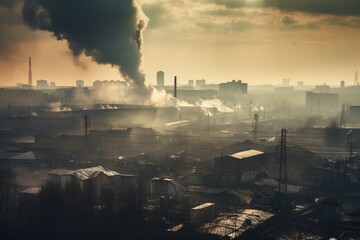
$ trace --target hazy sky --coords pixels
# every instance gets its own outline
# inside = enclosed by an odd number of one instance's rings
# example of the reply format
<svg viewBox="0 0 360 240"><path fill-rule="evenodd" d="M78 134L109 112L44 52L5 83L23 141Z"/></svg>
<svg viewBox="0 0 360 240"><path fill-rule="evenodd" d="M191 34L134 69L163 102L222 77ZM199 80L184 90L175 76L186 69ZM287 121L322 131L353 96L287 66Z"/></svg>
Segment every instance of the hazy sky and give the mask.
<svg viewBox="0 0 360 240"><path fill-rule="evenodd" d="M185 84L190 79L205 79L210 83L217 83L236 79L240 79L251 84L277 84L284 78L290 78L292 83L303 81L307 84L337 84L344 79L347 85L353 84L355 71L360 69L360 0L141 0L142 9L150 20L144 34L143 57L142 69L146 75L146 83L150 84L155 83L156 73L159 69L165 71L165 82L170 85L172 76L177 75L180 83ZM59 85L74 85L76 79L83 79L88 86L96 79L122 79L117 69L93 63L88 57L82 56L76 62L72 56L65 41L58 41L48 32L30 30L23 23L21 12L23 0L0 0L0 85L14 85L18 82L26 83L28 71L28 55L33 57L33 80L44 79L55 82Z"/></svg>

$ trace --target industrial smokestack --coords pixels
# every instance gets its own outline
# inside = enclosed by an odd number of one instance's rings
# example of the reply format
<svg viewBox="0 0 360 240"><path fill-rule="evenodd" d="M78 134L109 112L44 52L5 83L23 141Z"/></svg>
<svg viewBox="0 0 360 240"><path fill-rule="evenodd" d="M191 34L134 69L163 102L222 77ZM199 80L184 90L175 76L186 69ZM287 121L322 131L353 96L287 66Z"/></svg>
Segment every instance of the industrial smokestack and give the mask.
<svg viewBox="0 0 360 240"><path fill-rule="evenodd" d="M177 78L175 75L174 80L174 97L177 98Z"/></svg>
<svg viewBox="0 0 360 240"><path fill-rule="evenodd" d="M28 81L29 89L32 89L32 68L31 61L31 57L29 57L29 70Z"/></svg>

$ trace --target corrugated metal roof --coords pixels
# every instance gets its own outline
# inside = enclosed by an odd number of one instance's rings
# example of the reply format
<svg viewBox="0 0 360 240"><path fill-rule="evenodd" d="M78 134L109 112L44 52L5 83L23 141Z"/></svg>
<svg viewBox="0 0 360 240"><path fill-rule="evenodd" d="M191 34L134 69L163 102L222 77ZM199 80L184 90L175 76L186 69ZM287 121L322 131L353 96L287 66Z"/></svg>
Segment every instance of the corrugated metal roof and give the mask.
<svg viewBox="0 0 360 240"><path fill-rule="evenodd" d="M254 184L260 186L267 186L273 188L276 192L278 189L279 182L276 180L272 178L262 178L260 179L256 179L258 180L254 181ZM301 192L303 188L301 186L291 185L288 184L287 187L287 192L290 193L297 193Z"/></svg>
<svg viewBox="0 0 360 240"><path fill-rule="evenodd" d="M169 126L167 127L172 126L178 126L183 124L187 124L191 122L188 120L181 120L183 121L178 121L166 123L165 126Z"/></svg>
<svg viewBox="0 0 360 240"><path fill-rule="evenodd" d="M255 195L253 192L247 190L241 189L234 189L228 192L237 198L240 199L242 204L250 204L252 200Z"/></svg>
<svg viewBox="0 0 360 240"><path fill-rule="evenodd" d="M224 192L225 192L229 189L225 188L214 188L199 186L188 186L187 189L188 192L200 193L207 194L218 194Z"/></svg>
<svg viewBox="0 0 360 240"><path fill-rule="evenodd" d="M60 176L70 175L75 177L81 180L87 180L92 178L96 178L101 173L109 177L115 176L119 176L120 174L115 171L105 168L101 166L96 166L98 167L94 167L83 169L73 170L61 169L57 169L50 172L50 174L52 174Z"/></svg>
<svg viewBox="0 0 360 240"><path fill-rule="evenodd" d="M192 210L197 210L202 209L212 206L216 205L214 203L208 202L209 203L205 203L203 204L192 208Z"/></svg>
<svg viewBox="0 0 360 240"><path fill-rule="evenodd" d="M245 231L253 226L257 226L266 220L274 216L274 214L267 212L259 210L253 209L245 209L238 212L226 213L221 213L218 218L217 218L211 222L204 224L200 227L200 231L204 233L208 233L224 237L227 236L230 240L238 237L245 232ZM246 226L246 221L251 221L251 226Z"/></svg>
<svg viewBox="0 0 360 240"><path fill-rule="evenodd" d="M169 232L176 232L180 230L184 225L185 224L180 224L178 225L177 225L169 229L166 230Z"/></svg>
<svg viewBox="0 0 360 240"><path fill-rule="evenodd" d="M265 153L257 150L252 149L252 150L243 151L241 152L235 153L231 155L228 155L228 156L239 159L242 159L251 157L264 154Z"/></svg>

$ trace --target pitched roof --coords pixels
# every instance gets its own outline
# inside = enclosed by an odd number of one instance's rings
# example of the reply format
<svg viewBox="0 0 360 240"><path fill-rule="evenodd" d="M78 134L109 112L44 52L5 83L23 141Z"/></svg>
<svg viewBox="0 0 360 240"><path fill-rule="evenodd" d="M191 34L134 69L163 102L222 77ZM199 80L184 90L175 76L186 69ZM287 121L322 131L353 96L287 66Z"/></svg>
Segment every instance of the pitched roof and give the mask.
<svg viewBox="0 0 360 240"><path fill-rule="evenodd" d="M261 186L265 186L273 188L276 191L278 191L279 182L276 180L272 178L263 178L259 179L256 179L254 182L255 185ZM287 192L290 193L297 193L301 192L303 188L301 186L291 185L288 184L287 187Z"/></svg>
<svg viewBox="0 0 360 240"><path fill-rule="evenodd" d="M115 176L119 176L120 174L115 171L105 168L101 166L96 166L98 167L94 167L83 169L73 170L61 169L57 169L50 172L50 174L58 175L59 176L63 176L68 175L73 176L81 180L87 180L92 178L96 178L99 174L103 174L109 177Z"/></svg>

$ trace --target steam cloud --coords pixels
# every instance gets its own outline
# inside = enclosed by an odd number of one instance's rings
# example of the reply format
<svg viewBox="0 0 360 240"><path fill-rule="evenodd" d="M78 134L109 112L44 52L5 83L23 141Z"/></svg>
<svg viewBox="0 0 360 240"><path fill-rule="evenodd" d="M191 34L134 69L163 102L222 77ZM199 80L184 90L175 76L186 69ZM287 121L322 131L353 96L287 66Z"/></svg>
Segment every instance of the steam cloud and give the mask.
<svg viewBox="0 0 360 240"><path fill-rule="evenodd" d="M134 0L29 0L25 0L22 11L25 24L33 30L41 29L40 30L52 32L54 37L58 40L66 40L71 51L74 57L78 57L83 53L87 56L91 57L94 61L100 64L109 64L119 69L123 77L131 84L138 86L144 86L145 78L145 74L140 70L142 56L141 52L142 38L142 32L147 24L147 19L140 8Z"/></svg>

